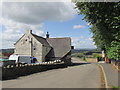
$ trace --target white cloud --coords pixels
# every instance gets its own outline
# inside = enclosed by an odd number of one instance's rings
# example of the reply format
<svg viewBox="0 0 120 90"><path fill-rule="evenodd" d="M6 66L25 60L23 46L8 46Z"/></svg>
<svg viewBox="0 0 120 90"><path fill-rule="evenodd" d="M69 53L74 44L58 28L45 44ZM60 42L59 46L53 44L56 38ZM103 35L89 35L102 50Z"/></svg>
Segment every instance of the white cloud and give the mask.
<svg viewBox="0 0 120 90"><path fill-rule="evenodd" d="M92 24L88 23L86 24L89 26Z"/></svg>
<svg viewBox="0 0 120 90"><path fill-rule="evenodd" d="M93 38L91 37L87 39L93 41Z"/></svg>
<svg viewBox="0 0 120 90"><path fill-rule="evenodd" d="M75 9L74 8L74 4L73 4L69 2L31 2L33 3L28 2L24 2L18 3L13 2L11 3L3 3L2 8L3 13L3 17L11 19L15 21L24 23L29 24L38 24L42 22L50 20L63 21L73 18L76 13Z"/></svg>
<svg viewBox="0 0 120 90"><path fill-rule="evenodd" d="M1 23L3 27L2 30L1 37L3 41L2 40L2 44L0 42L0 44L2 47L3 48L9 48L13 47L13 44L24 34L25 30L30 29L31 29L38 35L44 36L43 35L44 31L42 30L43 24L46 21L64 21L73 18L75 16L76 12L74 8L74 4L69 2L35 2L37 3L33 2L31 3L29 2L5 2L1 4L0 5L0 11L2 11L2 14L0 14L0 25Z"/></svg>
<svg viewBox="0 0 120 90"><path fill-rule="evenodd" d="M96 46L95 46L93 41L91 40L89 39L91 38L86 39L86 38L82 36L80 37L72 37L72 44L75 48L76 49L84 49L88 48L86 49L96 48Z"/></svg>
<svg viewBox="0 0 120 90"><path fill-rule="evenodd" d="M0 2L71 2L71 0L33 0L35 1L31 0L4 0Z"/></svg>
<svg viewBox="0 0 120 90"><path fill-rule="evenodd" d="M73 29L80 29L86 27L82 25L75 25L74 24Z"/></svg>
<svg viewBox="0 0 120 90"><path fill-rule="evenodd" d="M1 47L0 45L0 47L5 48L10 47L8 48L13 48L14 46L13 45L25 32L25 30L32 29L34 32L35 33L38 35L44 36L43 35L43 31L39 29L42 28L42 24L34 25L30 25L21 23L17 23L14 21L2 18L1 18L0 22L1 20L0 24L2 24L3 25L3 30L4 28L6 29L1 31L3 32L1 34L0 32L0 36L3 36L1 37L0 38L2 38L2 42L0 42Z"/></svg>

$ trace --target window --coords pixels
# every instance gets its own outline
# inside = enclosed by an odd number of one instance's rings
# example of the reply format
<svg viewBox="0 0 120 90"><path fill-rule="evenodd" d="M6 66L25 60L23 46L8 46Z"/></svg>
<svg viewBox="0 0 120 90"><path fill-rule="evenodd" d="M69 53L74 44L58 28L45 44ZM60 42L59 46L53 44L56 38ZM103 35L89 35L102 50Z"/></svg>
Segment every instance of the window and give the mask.
<svg viewBox="0 0 120 90"><path fill-rule="evenodd" d="M36 50L36 48L37 47L33 46L33 50Z"/></svg>
<svg viewBox="0 0 120 90"><path fill-rule="evenodd" d="M34 50L36 50L35 46L33 49Z"/></svg>

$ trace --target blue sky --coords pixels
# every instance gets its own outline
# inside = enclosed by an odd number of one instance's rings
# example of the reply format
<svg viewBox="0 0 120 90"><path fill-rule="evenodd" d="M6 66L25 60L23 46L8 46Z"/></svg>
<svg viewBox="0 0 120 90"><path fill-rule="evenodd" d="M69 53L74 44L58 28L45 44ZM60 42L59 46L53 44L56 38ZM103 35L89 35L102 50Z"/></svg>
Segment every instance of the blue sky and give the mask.
<svg viewBox="0 0 120 90"><path fill-rule="evenodd" d="M81 19L85 16L81 15L76 15L75 17L70 20L62 22L57 22L59 21L55 22L56 21L45 22L44 27L45 32L49 31L51 35L52 36L56 36L54 37L61 36L76 37L82 36L89 37L93 34L88 30L89 26L87 25L88 23L84 20ZM86 27L79 29L74 29L73 26L76 25L82 25Z"/></svg>
<svg viewBox="0 0 120 90"><path fill-rule="evenodd" d="M69 20L63 22L53 21L45 22L43 26L44 32L46 32L48 31L50 35L50 37L70 37L76 41L71 42L73 43L71 44L75 46L75 48L79 49L78 48L82 49L82 48L86 49L84 48L88 48L92 49L97 47L95 46L93 40L90 38L94 35L90 32L90 29L88 29L92 26L89 26L87 22L84 20L82 20L84 16L85 15L75 15L75 17ZM74 25L80 25L84 27L82 28L74 28L73 29ZM78 44L79 42L79 45L75 45L77 41ZM87 42L85 43L85 40ZM86 44L87 44L88 45L84 45ZM44 34L45 37L45 33Z"/></svg>
<svg viewBox="0 0 120 90"><path fill-rule="evenodd" d="M35 34L45 37L45 35L47 31L50 33L50 37L71 37L72 41L72 45L77 49L83 49L87 48L91 49L92 48L96 48L92 39L91 40L92 34L89 29L90 26L88 24L85 20L82 20L84 16L82 15L77 15L77 11L74 9L75 5L71 3L31 3L6 3L2 6L3 16L4 17L0 17L1 21L0 22L1 26L0 27L0 31L2 31L1 35L3 40L2 44L2 48L14 48L14 45L13 45L25 32L25 30L30 29L32 29ZM9 11L13 11L12 13ZM48 7L45 6L47 5ZM19 9L19 13L18 11Z"/></svg>

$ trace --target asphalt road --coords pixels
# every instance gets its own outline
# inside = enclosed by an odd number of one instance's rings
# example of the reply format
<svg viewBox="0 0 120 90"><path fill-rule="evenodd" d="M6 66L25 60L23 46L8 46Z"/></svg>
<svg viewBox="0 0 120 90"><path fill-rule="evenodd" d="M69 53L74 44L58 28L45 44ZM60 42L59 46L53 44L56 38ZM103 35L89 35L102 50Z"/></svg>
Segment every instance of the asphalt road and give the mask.
<svg viewBox="0 0 120 90"><path fill-rule="evenodd" d="M98 66L94 64L84 63L84 62L79 60L79 59L74 58L73 60L74 60L75 65L71 66L67 68L58 69L50 70L43 72L38 73L26 76L15 79L2 81L2 87L5 88L100 88L101 86L101 78L99 68Z"/></svg>

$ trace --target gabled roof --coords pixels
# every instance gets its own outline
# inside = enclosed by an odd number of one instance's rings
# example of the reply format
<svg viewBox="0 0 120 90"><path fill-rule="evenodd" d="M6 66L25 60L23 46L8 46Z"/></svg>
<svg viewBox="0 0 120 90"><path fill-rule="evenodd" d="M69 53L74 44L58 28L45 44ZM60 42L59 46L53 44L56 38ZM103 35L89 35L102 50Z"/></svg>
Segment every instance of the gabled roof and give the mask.
<svg viewBox="0 0 120 90"><path fill-rule="evenodd" d="M13 44L16 45L25 35L25 34L15 43Z"/></svg>
<svg viewBox="0 0 120 90"><path fill-rule="evenodd" d="M34 34L31 35L39 41L39 42L45 46L50 46L46 39L40 36L38 36ZM15 46L25 35L25 34L14 44Z"/></svg>
<svg viewBox="0 0 120 90"><path fill-rule="evenodd" d="M32 34L39 42L45 46L50 46L46 39L40 36L38 36L34 34Z"/></svg>
<svg viewBox="0 0 120 90"><path fill-rule="evenodd" d="M51 46L53 48L55 57L61 57L65 56L69 51L70 53L71 47L71 38L67 37L69 38L47 38L47 40Z"/></svg>

